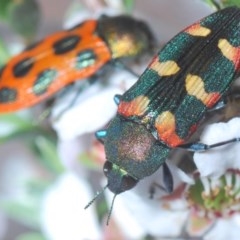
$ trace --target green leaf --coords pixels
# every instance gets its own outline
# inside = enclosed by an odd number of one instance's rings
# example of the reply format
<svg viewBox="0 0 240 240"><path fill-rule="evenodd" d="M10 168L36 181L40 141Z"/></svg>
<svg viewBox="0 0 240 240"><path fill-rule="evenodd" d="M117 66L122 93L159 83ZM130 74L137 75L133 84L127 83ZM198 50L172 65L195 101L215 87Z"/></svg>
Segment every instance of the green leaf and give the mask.
<svg viewBox="0 0 240 240"><path fill-rule="evenodd" d="M235 6L240 7L240 1L238 0L219 0L221 1L213 0L203 0L205 3L217 10L225 8L231 6Z"/></svg>
<svg viewBox="0 0 240 240"><path fill-rule="evenodd" d="M6 45L0 37L0 66L3 66L7 61L10 57L10 54L8 50Z"/></svg>
<svg viewBox="0 0 240 240"><path fill-rule="evenodd" d="M109 211L108 205L105 198L101 198L101 200L97 202L99 202L99 204L97 204L97 215L100 221L102 221L106 215L107 213L108 215Z"/></svg>
<svg viewBox="0 0 240 240"><path fill-rule="evenodd" d="M238 0L222 0L222 4L225 6L223 7L234 6L240 7L240 1Z"/></svg>
<svg viewBox="0 0 240 240"><path fill-rule="evenodd" d="M31 133L35 130L39 130L40 127L33 124L33 122L30 118L16 114L1 114L0 117L0 130L1 128L0 135L0 143L2 143L6 141L12 139L10 138L16 137L23 134L24 133L31 132Z"/></svg>
<svg viewBox="0 0 240 240"><path fill-rule="evenodd" d="M60 174L64 171L64 167L58 155L57 150L56 144L52 141L42 136L39 136L35 138L34 145L36 151L40 156L42 163L49 169L54 172L58 174Z"/></svg>
<svg viewBox="0 0 240 240"><path fill-rule="evenodd" d="M8 14L8 9L10 5L11 5L14 0L0 0L0 17L1 19L5 19L6 21Z"/></svg>
<svg viewBox="0 0 240 240"><path fill-rule="evenodd" d="M220 4L216 1L214 0L203 0L203 2L204 2L212 8L216 10L217 10L221 8Z"/></svg>
<svg viewBox="0 0 240 240"><path fill-rule="evenodd" d="M134 0L123 0L124 5L127 12L132 12L132 11L134 7Z"/></svg>
<svg viewBox="0 0 240 240"><path fill-rule="evenodd" d="M1 114L0 116L0 120L1 124L3 122L14 125L15 126L18 128L24 128L35 127L31 118L30 117L16 114Z"/></svg>
<svg viewBox="0 0 240 240"><path fill-rule="evenodd" d="M5 214L10 217L28 226L36 228L39 226L39 202L38 204L30 199L24 199L20 200L20 199L11 200L7 199L9 200L1 200L0 203L0 207Z"/></svg>
<svg viewBox="0 0 240 240"><path fill-rule="evenodd" d="M53 179L50 175L48 178L46 177L43 179L30 179L30 180L26 182L26 194L33 198L35 198L37 200L41 199L46 190L51 184L53 180Z"/></svg>
<svg viewBox="0 0 240 240"><path fill-rule="evenodd" d="M40 125L36 124L32 117L29 113L28 111L24 112L21 112L17 114L0 114L0 143L19 137L24 138L24 140L30 140L35 139L36 135L43 135L49 138L56 139L56 135L55 134L51 129L45 128L44 128Z"/></svg>
<svg viewBox="0 0 240 240"><path fill-rule="evenodd" d="M15 239L16 240L47 240L41 233L35 232L28 232L30 233L26 233L22 234Z"/></svg>

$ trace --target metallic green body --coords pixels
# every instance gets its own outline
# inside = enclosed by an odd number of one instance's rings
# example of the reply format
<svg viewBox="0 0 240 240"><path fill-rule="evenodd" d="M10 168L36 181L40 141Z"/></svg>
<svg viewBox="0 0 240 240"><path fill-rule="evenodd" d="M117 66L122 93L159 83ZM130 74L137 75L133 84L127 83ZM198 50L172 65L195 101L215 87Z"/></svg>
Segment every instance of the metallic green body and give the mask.
<svg viewBox="0 0 240 240"><path fill-rule="evenodd" d="M138 80L120 99L117 116L111 121L104 137L104 142L107 161L112 164L111 169L105 169L108 173L107 177L110 175L115 177L108 178L108 188L116 194L130 189L141 179L154 173L165 161L172 146L176 146L180 143L184 143L193 132L196 125L204 116L205 112L216 104L226 92L233 81L239 76L240 62L240 8L230 7L212 14L187 28L177 35L161 50ZM131 185L125 188L121 184L122 178L128 175L137 181ZM176 69L163 67L162 63L167 63L169 67L177 65Z"/></svg>

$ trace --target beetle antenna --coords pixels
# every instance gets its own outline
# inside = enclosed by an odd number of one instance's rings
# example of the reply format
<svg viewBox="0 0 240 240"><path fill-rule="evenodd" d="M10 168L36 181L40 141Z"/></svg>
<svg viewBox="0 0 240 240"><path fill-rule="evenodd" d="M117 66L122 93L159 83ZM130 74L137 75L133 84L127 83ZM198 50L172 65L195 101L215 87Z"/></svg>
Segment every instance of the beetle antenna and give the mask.
<svg viewBox="0 0 240 240"><path fill-rule="evenodd" d="M103 193L106 189L108 186L108 184L105 185L107 186L104 186L102 190L96 193L92 200L83 208L86 209L91 205L92 205L93 202L102 194L103 194Z"/></svg>
<svg viewBox="0 0 240 240"><path fill-rule="evenodd" d="M112 214L113 207L115 199L117 195L118 194L115 194L112 201L110 209L108 214L107 221L106 225L109 225L110 218Z"/></svg>

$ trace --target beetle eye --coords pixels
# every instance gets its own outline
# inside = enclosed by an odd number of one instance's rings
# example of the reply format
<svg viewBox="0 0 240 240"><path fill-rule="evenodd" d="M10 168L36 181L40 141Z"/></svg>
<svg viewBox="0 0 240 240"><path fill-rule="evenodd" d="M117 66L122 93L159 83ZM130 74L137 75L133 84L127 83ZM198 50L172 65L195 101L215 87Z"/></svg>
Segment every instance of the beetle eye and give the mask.
<svg viewBox="0 0 240 240"><path fill-rule="evenodd" d="M107 161L106 161L103 167L103 171L105 176L107 177L109 172L113 169L112 168L113 164L111 162Z"/></svg>

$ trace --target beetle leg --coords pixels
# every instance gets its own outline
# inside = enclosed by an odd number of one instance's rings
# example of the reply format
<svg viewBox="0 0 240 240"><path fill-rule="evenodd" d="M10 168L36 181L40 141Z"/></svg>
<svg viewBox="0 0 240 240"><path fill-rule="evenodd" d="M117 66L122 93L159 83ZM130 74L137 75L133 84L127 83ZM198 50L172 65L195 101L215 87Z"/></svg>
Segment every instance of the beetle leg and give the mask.
<svg viewBox="0 0 240 240"><path fill-rule="evenodd" d="M154 195L156 191L156 188L161 189L159 190L166 191L168 193L172 193L173 191L173 177L169 168L166 163L163 163L162 168L163 166L163 178L164 186L162 186L159 184L155 182L152 183L149 190L150 198L151 199L153 199Z"/></svg>
<svg viewBox="0 0 240 240"><path fill-rule="evenodd" d="M152 199L153 199L156 192L156 188L157 188L163 191L166 191L166 189L162 186L156 182L152 182L149 189L149 198Z"/></svg>
<svg viewBox="0 0 240 240"><path fill-rule="evenodd" d="M163 166L163 180L166 191L169 193L173 192L173 177L169 168L167 164L164 161Z"/></svg>
<svg viewBox="0 0 240 240"><path fill-rule="evenodd" d="M104 144L104 140L107 135L107 131L105 130L100 130L96 132L95 135L98 140L102 143Z"/></svg>
<svg viewBox="0 0 240 240"><path fill-rule="evenodd" d="M139 74L136 73L132 70L119 60L112 60L111 62L113 66L117 68L117 69L121 69L125 70L138 78L139 78Z"/></svg>
<svg viewBox="0 0 240 240"><path fill-rule="evenodd" d="M92 76L92 77L87 80L89 81L85 81L84 84L83 84L77 88L77 90L73 97L67 106L66 106L58 113L56 117L54 117L54 120L58 120L67 110L74 106L79 96L86 88L90 86L96 82L98 78L96 76Z"/></svg>
<svg viewBox="0 0 240 240"><path fill-rule="evenodd" d="M232 143L237 142L239 142L240 140L240 138L235 138L225 141L209 145L202 143L190 143L178 146L178 148L182 148L188 150L188 151L197 152L205 151L213 148L221 146Z"/></svg>
<svg viewBox="0 0 240 240"><path fill-rule="evenodd" d="M121 95L120 94L116 94L114 97L114 103L115 101L116 105L120 105L119 104L121 100Z"/></svg>
<svg viewBox="0 0 240 240"><path fill-rule="evenodd" d="M74 83L71 83L64 88L58 93L54 96L47 100L45 106L44 104L44 109L37 118L37 119L34 123L38 125L39 124L44 120L50 116L51 115L53 106L56 101L56 99L60 98L70 90L74 87Z"/></svg>

